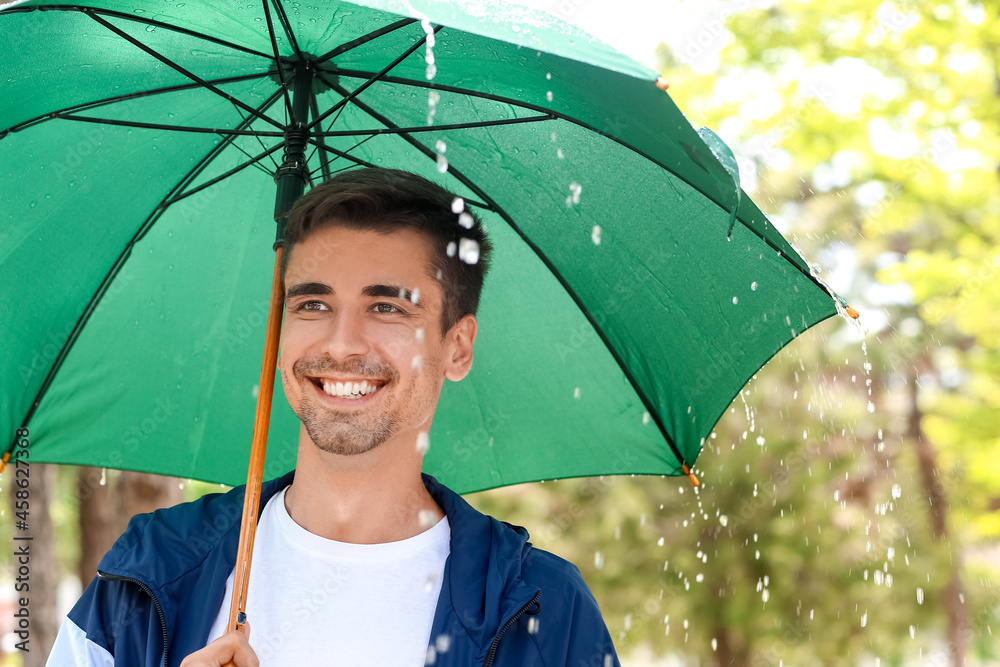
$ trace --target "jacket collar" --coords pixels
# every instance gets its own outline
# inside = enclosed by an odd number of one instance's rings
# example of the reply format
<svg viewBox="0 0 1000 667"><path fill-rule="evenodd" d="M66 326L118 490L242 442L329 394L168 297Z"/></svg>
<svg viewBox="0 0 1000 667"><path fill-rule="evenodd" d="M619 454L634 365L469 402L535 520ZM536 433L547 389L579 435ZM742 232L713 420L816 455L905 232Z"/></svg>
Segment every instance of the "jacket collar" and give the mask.
<svg viewBox="0 0 1000 667"><path fill-rule="evenodd" d="M476 510L459 495L425 473L423 483L448 517L451 533L450 549L432 631L432 640L439 635L464 633L478 648L485 650L503 623L531 600L539 588L524 583L521 577L523 564L532 548L525 529L503 523ZM202 579L188 576L202 568L225 573L216 585L225 588L225 579L235 564L245 486L239 486L224 494L211 494L193 502L133 518L123 535L101 561L99 569L110 574L137 579L155 592L186 579ZM294 471L262 485L258 515L269 500L293 481ZM174 624L169 614L166 621L172 632Z"/></svg>

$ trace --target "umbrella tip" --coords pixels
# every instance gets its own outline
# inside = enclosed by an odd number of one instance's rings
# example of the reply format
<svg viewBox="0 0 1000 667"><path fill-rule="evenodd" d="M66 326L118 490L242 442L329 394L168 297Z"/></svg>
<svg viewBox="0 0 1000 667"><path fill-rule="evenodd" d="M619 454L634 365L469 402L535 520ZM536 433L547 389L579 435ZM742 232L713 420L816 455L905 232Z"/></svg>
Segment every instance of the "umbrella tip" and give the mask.
<svg viewBox="0 0 1000 667"><path fill-rule="evenodd" d="M9 461L11 456L11 452L9 451L3 455L2 460L0 460L0 475L5 470L6 466Z"/></svg>
<svg viewBox="0 0 1000 667"><path fill-rule="evenodd" d="M855 309L849 305L846 305L846 311L849 316L853 319L859 319L859 312Z"/></svg>
<svg viewBox="0 0 1000 667"><path fill-rule="evenodd" d="M689 467L685 464L682 464L682 471L685 476L687 476L693 487L697 488L700 487L700 482L695 475L691 472Z"/></svg>
<svg viewBox="0 0 1000 667"><path fill-rule="evenodd" d="M660 76L656 81L656 86L660 89L666 91L669 87L669 83L664 77Z"/></svg>

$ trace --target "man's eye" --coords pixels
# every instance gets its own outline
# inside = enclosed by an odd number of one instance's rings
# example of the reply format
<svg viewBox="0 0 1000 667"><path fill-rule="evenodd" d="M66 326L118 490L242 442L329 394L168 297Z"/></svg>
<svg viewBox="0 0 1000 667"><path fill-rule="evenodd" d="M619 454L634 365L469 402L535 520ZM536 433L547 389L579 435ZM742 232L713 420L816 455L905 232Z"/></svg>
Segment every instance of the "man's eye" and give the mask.
<svg viewBox="0 0 1000 667"><path fill-rule="evenodd" d="M300 304L297 310L302 311L312 311L314 312L328 310L327 306L323 303L318 301L307 301L301 304Z"/></svg>
<svg viewBox="0 0 1000 667"><path fill-rule="evenodd" d="M373 306L374 311L381 314L390 314L403 312L395 306L391 304L387 303L378 303Z"/></svg>

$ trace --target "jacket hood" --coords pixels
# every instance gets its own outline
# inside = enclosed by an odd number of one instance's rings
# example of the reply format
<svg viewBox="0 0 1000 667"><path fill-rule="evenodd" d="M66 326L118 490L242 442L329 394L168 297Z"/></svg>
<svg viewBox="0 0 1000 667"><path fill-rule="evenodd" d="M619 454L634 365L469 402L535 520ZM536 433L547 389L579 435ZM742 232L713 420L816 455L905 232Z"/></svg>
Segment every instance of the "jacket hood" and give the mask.
<svg viewBox="0 0 1000 667"><path fill-rule="evenodd" d="M522 571L532 549L527 531L523 528L504 523L477 511L459 495L425 474L423 478L428 491L446 513L451 529L451 553L462 553L461 559L448 558L445 566L444 579L436 613L435 627L439 632L443 629L440 625L449 612L454 613L464 632L475 645L484 650L488 647L503 622L532 600L539 589L525 583L522 578ZM469 585L485 579L486 586Z"/></svg>

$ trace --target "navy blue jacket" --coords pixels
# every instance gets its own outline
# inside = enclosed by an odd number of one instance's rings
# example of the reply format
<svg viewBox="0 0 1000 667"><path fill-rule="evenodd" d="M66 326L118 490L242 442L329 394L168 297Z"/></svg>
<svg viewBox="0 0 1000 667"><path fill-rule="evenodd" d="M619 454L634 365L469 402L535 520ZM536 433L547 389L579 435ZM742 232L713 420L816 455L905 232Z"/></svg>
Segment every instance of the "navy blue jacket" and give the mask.
<svg viewBox="0 0 1000 667"><path fill-rule="evenodd" d="M223 602L226 581L235 564L244 491L240 486L227 493L207 495L197 501L133 518L124 534L100 562L98 574L68 616L50 658L49 665L101 664L132 667L172 667L206 644L209 631ZM429 643L447 649L437 654L435 665L442 667L481 665L488 667L566 666L577 667L619 667L614 647L594 599L575 566L550 553L531 547L526 531L479 513L458 495L425 474L424 484L448 517L451 529L450 549ZM260 507L291 482L294 472L263 485Z"/></svg>

